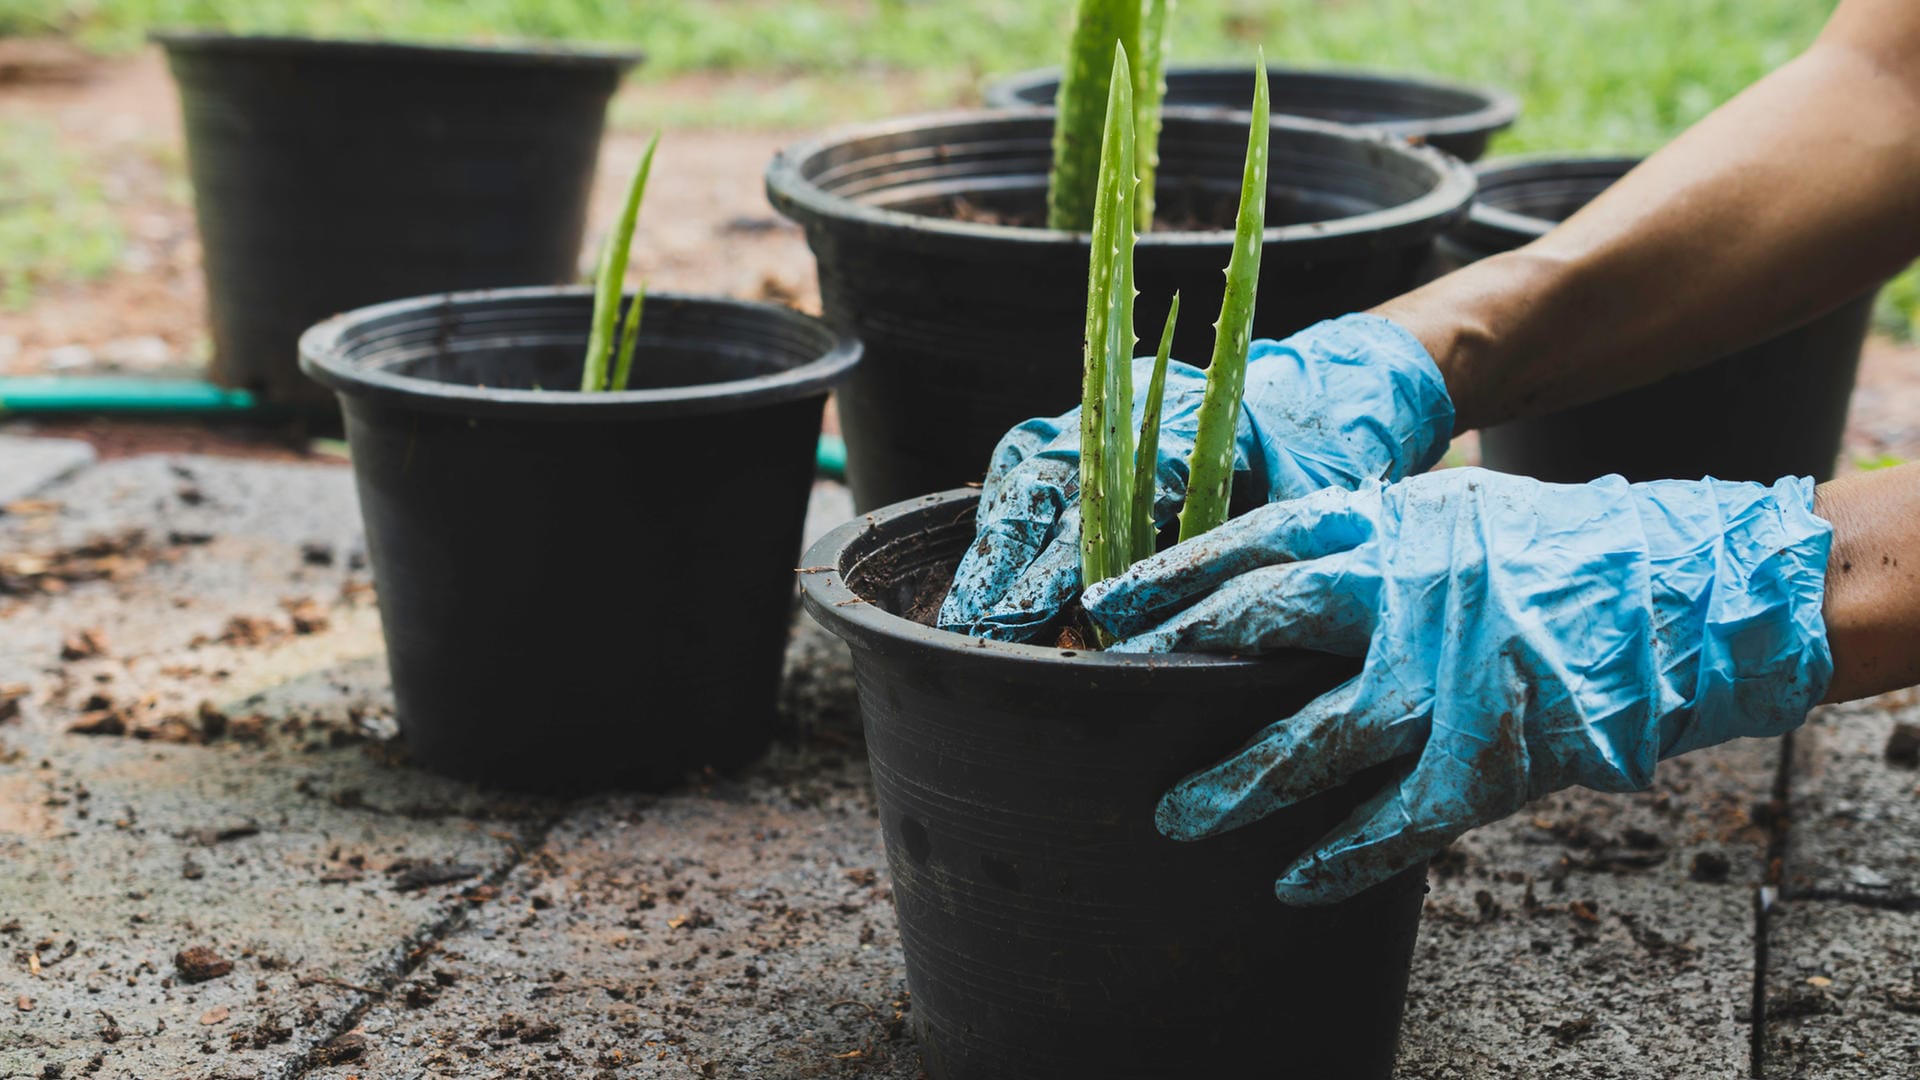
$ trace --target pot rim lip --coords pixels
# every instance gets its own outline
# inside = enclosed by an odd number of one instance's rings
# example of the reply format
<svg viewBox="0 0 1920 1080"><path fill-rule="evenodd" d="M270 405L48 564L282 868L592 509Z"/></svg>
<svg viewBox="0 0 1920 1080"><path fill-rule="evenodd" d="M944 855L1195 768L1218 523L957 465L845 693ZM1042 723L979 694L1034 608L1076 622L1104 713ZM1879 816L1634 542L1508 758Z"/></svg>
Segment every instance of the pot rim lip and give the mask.
<svg viewBox="0 0 1920 1080"><path fill-rule="evenodd" d="M1490 135L1513 125L1522 110L1518 95L1493 85L1462 82L1432 75L1358 67L1304 66L1268 66L1269 79L1278 76L1362 81L1385 85L1398 85L1459 94L1477 99L1481 104L1471 111L1435 117L1350 122L1349 126L1369 130L1442 137L1483 133ZM1062 71L1057 65L1029 69L992 81L992 89L1012 95L1030 87L1059 80ZM1254 73L1253 64L1170 64L1165 76L1227 76ZM1236 115L1250 115L1250 109L1224 106L1170 106L1166 109L1222 108ZM1276 104L1274 114L1293 116Z"/></svg>
<svg viewBox="0 0 1920 1080"><path fill-rule="evenodd" d="M238 54L253 56L313 57L318 59L445 60L493 66L613 68L623 73L647 59L644 51L568 43L504 42L497 44L396 40L362 37L328 37L275 33L254 34L193 27L163 27L148 31L146 40L162 46L169 54Z"/></svg>
<svg viewBox="0 0 1920 1080"><path fill-rule="evenodd" d="M861 514L829 531L807 549L798 572L802 602L817 621L837 636L870 644L882 641L964 660L1015 669L1046 668L1056 672L1070 666L1074 670L1113 673L1170 672L1274 672L1302 654L1275 654L1257 659L1193 653L1167 654L1117 654L1092 650L1073 650L989 640L929 627L887 611L857 595L843 582L838 564L839 555L859 537L898 518L917 512L978 501L980 489L958 488L902 501Z"/></svg>
<svg viewBox="0 0 1920 1080"><path fill-rule="evenodd" d="M814 220L834 220L875 228L889 228L965 241L1000 241L1053 249L1084 248L1091 240L1091 232L970 222L879 208L828 191L801 174L801 164L838 145L913 131L959 125L1029 121L1053 115L1052 107L1026 107L946 110L836 127L821 135L779 149L764 173L767 191L776 211L805 225ZM1468 165L1435 148L1414 145L1383 132L1318 120L1274 114L1269 129L1329 136L1365 143L1428 168L1437 180L1432 189L1407 202L1345 217L1266 227L1262 243L1334 241L1380 234L1431 222L1435 231L1465 210L1475 191L1476 179ZM1201 230L1155 230L1136 237L1139 247L1232 247L1233 228ZM1230 110L1206 107L1166 107L1163 117L1190 123L1238 127L1243 141L1245 124Z"/></svg>
<svg viewBox="0 0 1920 1080"><path fill-rule="evenodd" d="M862 342L813 316L782 306L710 295L650 290L646 302L729 309L739 314L798 325L819 334L825 346L814 358L774 374L683 386L620 391L528 390L478 387L365 368L347 359L341 342L353 329L374 320L503 301L593 298L591 286L528 286L432 294L384 302L339 313L308 328L299 339L300 371L340 395L388 406L445 413L533 420L595 421L627 418L683 416L728 412L825 394L852 371L863 355Z"/></svg>
<svg viewBox="0 0 1920 1080"><path fill-rule="evenodd" d="M1548 167L1560 166L1597 175L1609 174L1608 187L1645 159L1634 155L1601 153L1585 154L1540 153L1504 156L1473 165L1479 188L1463 227L1478 234L1489 231L1516 239L1535 240L1559 225L1561 221L1513 211L1486 202L1484 196L1512 174Z"/></svg>

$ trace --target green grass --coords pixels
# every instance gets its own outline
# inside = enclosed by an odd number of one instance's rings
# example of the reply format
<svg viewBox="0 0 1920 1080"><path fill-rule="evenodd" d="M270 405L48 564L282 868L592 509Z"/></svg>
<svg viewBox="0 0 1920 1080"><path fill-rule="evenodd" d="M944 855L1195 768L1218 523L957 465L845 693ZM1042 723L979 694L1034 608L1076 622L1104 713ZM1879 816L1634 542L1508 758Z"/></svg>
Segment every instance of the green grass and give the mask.
<svg viewBox="0 0 1920 1080"><path fill-rule="evenodd" d="M1173 61L1228 59L1250 62L1255 45L1264 45L1271 62L1326 63L1425 71L1496 83L1521 94L1527 117L1502 149L1651 149L1810 41L1832 6L1823 0L1580 0L1182 0L1174 10ZM42 0L0 0L0 27L54 27L106 48L128 47L152 26L201 25L246 30L464 40L555 39L629 44L645 50L653 77L707 70L857 78L868 72L941 73L943 85L969 86L980 77L1060 60L1071 6L1066 0L556 0L98 0L66 5ZM895 108L945 102L895 101Z"/></svg>
<svg viewBox="0 0 1920 1080"><path fill-rule="evenodd" d="M106 196L81 163L61 145L49 125L9 121L0 143L0 305L14 310L25 306L37 286L56 281L85 280L102 275L116 263L124 240Z"/></svg>
<svg viewBox="0 0 1920 1080"><path fill-rule="evenodd" d="M563 40L634 45L649 54L639 79L647 116L623 106L615 122L645 128L691 124L797 128L966 102L984 78L1062 59L1071 0L256 0L0 0L0 32L65 32L102 49L132 48L150 26L198 25L243 30L470 41ZM1524 102L1522 122L1496 145L1496 151L1649 151L1809 43L1833 7L1829 0L1351 0L1180 0L1174 11L1172 61L1252 60L1255 46L1264 45L1270 63L1336 64L1433 73L1505 86ZM752 74L756 81L695 98L670 94L662 81L701 72ZM1883 305L1881 326L1911 328L1920 305L1920 279L1908 276L1889 292L1901 300Z"/></svg>

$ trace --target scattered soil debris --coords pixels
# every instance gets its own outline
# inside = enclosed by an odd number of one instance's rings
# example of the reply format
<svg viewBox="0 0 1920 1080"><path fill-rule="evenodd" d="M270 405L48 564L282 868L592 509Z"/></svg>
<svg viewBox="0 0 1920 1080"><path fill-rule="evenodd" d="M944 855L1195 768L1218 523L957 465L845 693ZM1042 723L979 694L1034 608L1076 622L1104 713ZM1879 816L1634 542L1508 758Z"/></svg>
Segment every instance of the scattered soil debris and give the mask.
<svg viewBox="0 0 1920 1080"><path fill-rule="evenodd" d="M68 727L68 733L81 735L120 736L127 734L127 726L121 713L117 710L103 710L88 713Z"/></svg>
<svg viewBox="0 0 1920 1080"><path fill-rule="evenodd" d="M1543 1030L1552 1037L1556 1045L1567 1046L1591 1034L1597 1026L1595 1018L1589 1014L1545 1025Z"/></svg>
<svg viewBox="0 0 1920 1080"><path fill-rule="evenodd" d="M180 839L190 839L204 846L213 846L223 842L257 835L262 831L258 825L250 820L222 825L205 827L180 834Z"/></svg>
<svg viewBox="0 0 1920 1080"><path fill-rule="evenodd" d="M529 1044L554 1041L560 1035L560 1028L558 1024L548 1021L531 1021L509 1014L500 1019L497 1023L494 1034L500 1039L516 1039L523 1044Z"/></svg>
<svg viewBox="0 0 1920 1080"><path fill-rule="evenodd" d="M177 953L174 960L178 973L187 982L198 983L227 975L233 970L233 962L222 957L206 946L193 946Z"/></svg>
<svg viewBox="0 0 1920 1080"><path fill-rule="evenodd" d="M1920 767L1920 725L1902 722L1895 724L1887 740L1884 751L1885 760L1894 765L1910 769Z"/></svg>
<svg viewBox="0 0 1920 1080"><path fill-rule="evenodd" d="M30 687L23 683L0 683L0 724L16 719L20 713L20 701L30 693Z"/></svg>
<svg viewBox="0 0 1920 1080"><path fill-rule="evenodd" d="M1721 884L1727 882L1731 873L1731 862L1723 855L1716 852L1704 851L1697 854L1692 861L1689 874L1691 880L1704 883Z"/></svg>
<svg viewBox="0 0 1920 1080"><path fill-rule="evenodd" d="M91 581L125 581L143 571L154 562L173 558L172 552L150 543L145 529L130 529L115 534L96 536L73 547L42 553L23 553L0 555L0 595L51 595L65 592L71 585Z"/></svg>
<svg viewBox="0 0 1920 1080"><path fill-rule="evenodd" d="M283 601L282 605L291 620L294 634L307 635L325 631L331 623L325 610L311 597Z"/></svg>
<svg viewBox="0 0 1920 1080"><path fill-rule="evenodd" d="M480 875L483 868L477 865L458 863L435 864L427 863L411 863L403 861L389 868L389 873L394 875L393 888L397 891L411 891L465 880Z"/></svg>
<svg viewBox="0 0 1920 1080"><path fill-rule="evenodd" d="M269 1046L287 1042L292 1034L291 1028L282 1023L276 1015L268 1014L252 1028L235 1031L229 1035L229 1044L231 1049L265 1049Z"/></svg>
<svg viewBox="0 0 1920 1080"><path fill-rule="evenodd" d="M322 542L310 541L302 544L301 549L302 560L306 565L323 566L332 566L335 561L335 553L332 545Z"/></svg>
<svg viewBox="0 0 1920 1080"><path fill-rule="evenodd" d="M75 661L105 656L108 651L108 644L103 632L97 628L88 628L63 640L60 657L65 661Z"/></svg>
<svg viewBox="0 0 1920 1080"><path fill-rule="evenodd" d="M362 1035L355 1033L345 1033L314 1050L314 1064L322 1066L335 1065L358 1060L368 1048L368 1040Z"/></svg>
<svg viewBox="0 0 1920 1080"><path fill-rule="evenodd" d="M1920 986L1890 987L1886 992L1886 999L1889 1006L1897 1012L1920 1015Z"/></svg>

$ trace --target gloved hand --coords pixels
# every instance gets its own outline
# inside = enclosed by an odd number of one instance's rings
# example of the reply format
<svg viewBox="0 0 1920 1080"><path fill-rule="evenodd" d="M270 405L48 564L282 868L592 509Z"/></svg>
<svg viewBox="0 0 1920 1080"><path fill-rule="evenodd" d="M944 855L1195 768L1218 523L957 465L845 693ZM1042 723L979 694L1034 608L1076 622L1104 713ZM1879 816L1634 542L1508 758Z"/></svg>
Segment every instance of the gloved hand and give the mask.
<svg viewBox="0 0 1920 1080"><path fill-rule="evenodd" d="M1378 315L1351 315L1316 325L1283 341L1253 341L1236 443L1236 471L1253 470L1252 480L1271 500L1295 498L1326 487L1352 488L1370 478L1398 479L1427 469L1445 452L1455 417L1441 374L1417 338ZM1024 640L1038 633L1079 589L1078 409L1055 418L1030 420L1005 435L990 461L977 519L977 540L964 558L937 620L943 629L1003 640ZM1159 527L1176 517L1185 496L1187 469L1205 383L1205 371L1170 361L1162 410L1154 516ZM1138 427L1153 360L1135 361L1135 431Z"/></svg>
<svg viewBox="0 0 1920 1080"><path fill-rule="evenodd" d="M1821 610L1832 527L1812 513L1812 481L1789 478L1774 484L1669 481L1630 485L1617 476L1582 485L1556 485L1475 469L1457 469L1262 507L1085 591L1090 617L1123 639L1115 652L1195 650L1248 654L1298 647L1365 658L1362 673L1259 733L1239 754L1178 784L1157 807L1156 822L1164 835L1189 841L1234 828L1347 781L1362 769L1407 756L1407 768L1285 872L1275 889L1283 901L1307 904L1341 900L1422 862L1469 828L1507 816L1532 799L1575 784L1609 792L1645 789L1659 760L1737 737L1776 735L1795 728L1826 691L1833 669Z"/></svg>

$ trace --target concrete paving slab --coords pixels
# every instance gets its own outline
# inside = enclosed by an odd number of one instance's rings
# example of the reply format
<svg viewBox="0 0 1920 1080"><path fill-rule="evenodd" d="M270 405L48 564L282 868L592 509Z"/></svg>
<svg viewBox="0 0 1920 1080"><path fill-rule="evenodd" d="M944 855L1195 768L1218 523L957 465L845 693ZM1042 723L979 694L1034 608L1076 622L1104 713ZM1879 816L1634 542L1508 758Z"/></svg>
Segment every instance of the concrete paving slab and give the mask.
<svg viewBox="0 0 1920 1080"><path fill-rule="evenodd" d="M96 452L89 443L77 439L25 437L14 435L0 435L0 507L27 498L44 487L92 463Z"/></svg>
<svg viewBox="0 0 1920 1080"><path fill-rule="evenodd" d="M1920 1076L1920 913L1874 909L1846 902L1805 901L1783 905L1771 919L1764 1077L1768 1080L1876 1080Z"/></svg>
<svg viewBox="0 0 1920 1080"><path fill-rule="evenodd" d="M1655 790L1625 797L1571 790L1540 801L1515 817L1467 835L1434 865L1411 981L1397 1075L1406 1080L1477 1080L1488 1077L1745 1077L1749 1074L1754 958L1754 889L1763 873L1769 833L1756 823L1756 803L1764 807L1777 766L1777 744L1741 741L1661 764Z"/></svg>
<svg viewBox="0 0 1920 1080"><path fill-rule="evenodd" d="M1898 729L1909 728L1920 737L1920 691L1908 690L1865 701L1817 710L1796 738L1796 758L1792 783L1791 826L1785 851L1784 883L1787 896L1855 897L1868 904L1898 903L1903 898L1920 897L1920 767L1920 761L1895 744L1892 759L1888 751Z"/></svg>
<svg viewBox="0 0 1920 1080"><path fill-rule="evenodd" d="M97 466L40 493L49 505L0 518L0 681L7 719L0 722L0 999L0 1076L274 1076L292 1073L416 948L465 915L461 892L504 872L541 835L553 809L487 795L398 765L377 618L364 594L350 476L343 469L142 458ZM99 646L76 656L76 637Z"/></svg>
<svg viewBox="0 0 1920 1080"><path fill-rule="evenodd" d="M579 808L420 969L376 1003L353 1033L365 1041L361 1058L311 1075L341 1080L349 1076L722 1077L919 1076L906 1018L908 1006L873 798L861 753L818 745L783 748L746 778L656 799L612 798Z"/></svg>

